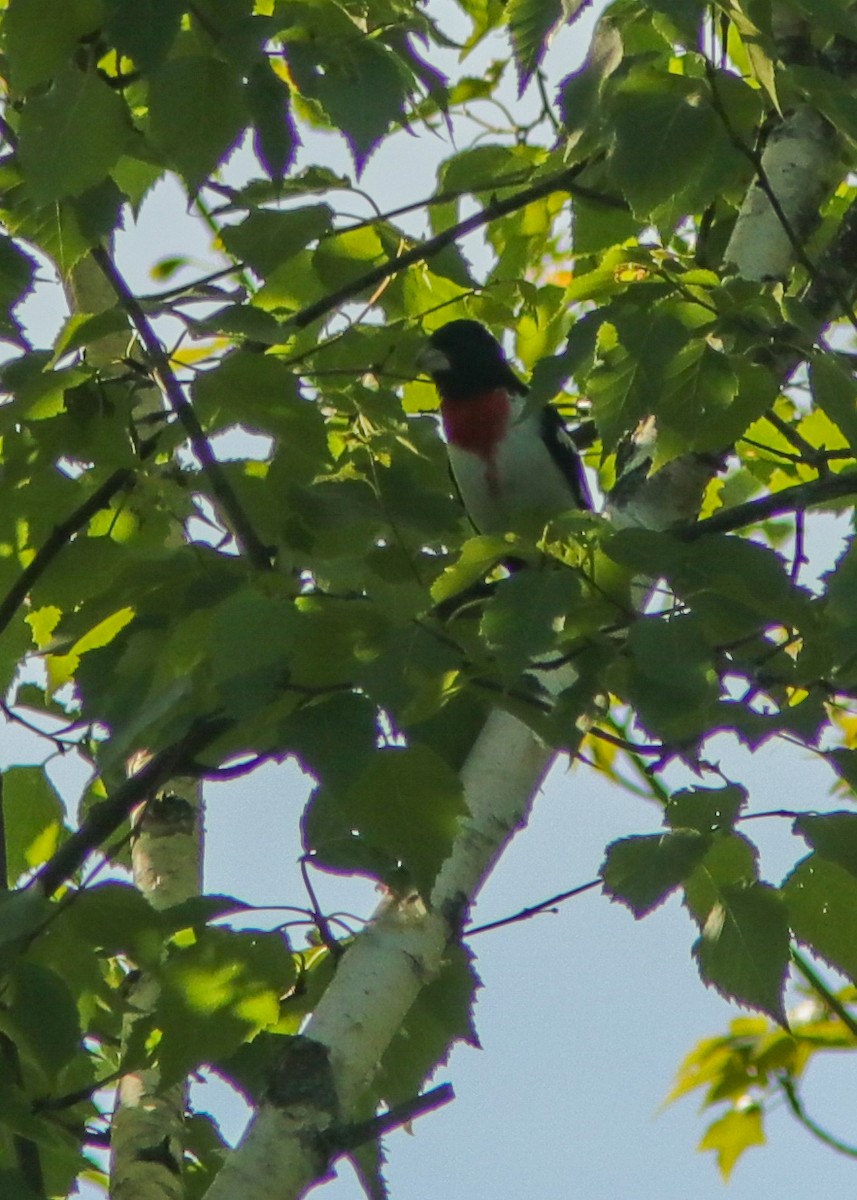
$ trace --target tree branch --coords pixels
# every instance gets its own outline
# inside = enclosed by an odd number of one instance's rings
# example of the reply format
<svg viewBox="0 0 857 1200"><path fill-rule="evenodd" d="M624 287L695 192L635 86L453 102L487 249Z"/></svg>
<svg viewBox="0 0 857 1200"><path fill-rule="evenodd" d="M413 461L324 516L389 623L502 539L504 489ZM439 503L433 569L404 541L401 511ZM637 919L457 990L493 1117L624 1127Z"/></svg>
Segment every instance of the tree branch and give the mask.
<svg viewBox="0 0 857 1200"><path fill-rule="evenodd" d="M836 475L829 475L784 489L776 493L723 510L697 523L678 528L674 531L683 541L694 541L709 534L729 532L762 522L775 516L801 512L810 507L857 494L857 470L852 469Z"/></svg>
<svg viewBox="0 0 857 1200"><path fill-rule="evenodd" d="M94 806L80 826L49 860L37 872L30 884L47 896L54 894L83 864L87 857L128 818L135 807L154 793L163 784L174 776L181 775L197 754L207 747L229 727L225 718L210 716L193 724L185 735L151 758L144 767L115 790L109 798Z"/></svg>
<svg viewBox="0 0 857 1200"><path fill-rule="evenodd" d="M293 314L282 323L284 328L304 328L319 318L326 315L367 289L373 288L391 276L419 262L427 260L461 238L500 217L516 211L539 199L560 191L573 192L571 185L578 174L592 163L586 160L558 173L552 175L509 197L493 201L476 213L432 238L420 242L407 251L370 270L342 287Z"/></svg>
<svg viewBox="0 0 857 1200"><path fill-rule="evenodd" d="M451 1084L444 1083L421 1095L413 1098L378 1116L369 1120L341 1127L335 1127L330 1136L334 1156L347 1152L369 1141L373 1141L414 1119L449 1103L456 1098Z"/></svg>
<svg viewBox="0 0 857 1200"><path fill-rule="evenodd" d="M169 359L150 321L104 247L96 247L91 252L92 257L106 278L140 339L150 361L154 376L187 434L194 451L229 524L239 546L258 570L271 570L271 554L260 540L213 451L207 437L170 364Z"/></svg>
<svg viewBox="0 0 857 1200"><path fill-rule="evenodd" d="M97 512L106 507L115 494L135 483L135 474L130 468L121 468L114 472L79 506L64 521L57 525L0 602L0 634L6 628L33 585L60 552Z"/></svg>

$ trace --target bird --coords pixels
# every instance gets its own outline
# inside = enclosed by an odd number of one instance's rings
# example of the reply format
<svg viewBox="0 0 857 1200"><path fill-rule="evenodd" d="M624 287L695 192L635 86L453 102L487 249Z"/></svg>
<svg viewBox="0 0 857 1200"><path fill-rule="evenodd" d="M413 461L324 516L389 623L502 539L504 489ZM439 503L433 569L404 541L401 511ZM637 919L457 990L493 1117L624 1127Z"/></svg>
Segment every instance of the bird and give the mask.
<svg viewBox="0 0 857 1200"><path fill-rule="evenodd" d="M516 530L528 513L545 519L570 509L592 509L592 502L576 444L554 406L528 404L526 387L511 368L497 339L477 320L459 319L442 325L432 333L416 361L433 379L439 396L441 417L451 470L467 514L479 534Z"/></svg>

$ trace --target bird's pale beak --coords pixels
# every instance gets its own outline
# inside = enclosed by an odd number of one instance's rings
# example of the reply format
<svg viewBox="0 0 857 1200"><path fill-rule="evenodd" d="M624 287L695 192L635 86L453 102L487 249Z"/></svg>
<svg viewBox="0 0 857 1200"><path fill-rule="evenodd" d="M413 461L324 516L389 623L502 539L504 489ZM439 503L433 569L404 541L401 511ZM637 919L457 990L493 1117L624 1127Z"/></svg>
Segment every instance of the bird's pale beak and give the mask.
<svg viewBox="0 0 857 1200"><path fill-rule="evenodd" d="M439 371L445 371L451 368L450 360L442 351L431 345L427 345L416 357L417 367L431 375Z"/></svg>

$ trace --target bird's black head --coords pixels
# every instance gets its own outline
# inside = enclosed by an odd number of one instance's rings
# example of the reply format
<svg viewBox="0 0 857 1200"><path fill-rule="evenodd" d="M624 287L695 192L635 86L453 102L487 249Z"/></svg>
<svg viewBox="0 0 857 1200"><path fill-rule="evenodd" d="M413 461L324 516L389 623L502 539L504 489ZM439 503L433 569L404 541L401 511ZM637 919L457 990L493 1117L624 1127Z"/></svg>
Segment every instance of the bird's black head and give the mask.
<svg viewBox="0 0 857 1200"><path fill-rule="evenodd" d="M430 373L444 399L456 400L478 395L495 388L504 387L513 392L522 394L527 390L508 365L500 345L484 326L475 321L461 319L443 325L430 336L428 345L418 357L418 364Z"/></svg>

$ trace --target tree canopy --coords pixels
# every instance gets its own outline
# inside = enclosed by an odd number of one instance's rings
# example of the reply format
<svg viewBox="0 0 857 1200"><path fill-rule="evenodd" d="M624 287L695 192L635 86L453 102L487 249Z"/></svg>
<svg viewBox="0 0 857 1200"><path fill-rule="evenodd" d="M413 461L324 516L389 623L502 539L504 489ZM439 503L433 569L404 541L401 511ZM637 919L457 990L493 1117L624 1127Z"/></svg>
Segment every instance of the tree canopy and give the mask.
<svg viewBox="0 0 857 1200"><path fill-rule="evenodd" d="M768 1095L782 1094L801 1120L800 1079L817 1052L855 1047L854 985L835 991L811 956L857 981L857 723L857 562L851 540L820 582L805 576L818 510L850 512L857 489L857 386L853 375L856 281L857 17L847 0L616 1L602 12L582 67L545 73L550 37L583 14L578 0L459 0L447 6L396 0L10 0L0 8L4 102L0 131L0 447L0 670L5 716L84 756L93 773L77 812L69 812L42 767L13 766L3 774L0 819L0 1191L23 1198L65 1196L111 1141L113 1196L297 1197L341 1155L353 1157L369 1196L384 1196L379 1137L449 1098L423 1088L456 1039L475 1039L467 908L525 815L555 755L578 757L654 799L664 818L607 846L598 882L640 918L678 890L700 932L693 952L703 981L751 1012L687 1059L676 1093L703 1086L714 1117L705 1137L725 1173L759 1137ZM476 537L451 489L432 387L415 366L427 333L457 316L479 319L507 341L533 397L582 427L599 510ZM346 934L310 905L311 940L227 926L241 899L199 895L199 780L231 778L294 756L317 782L300 824L308 864L380 880L385 900L364 931ZM783 880L762 879L743 787L707 761L709 739L727 729L752 748L778 737L806 748L827 765L835 802L793 810L794 865ZM183 258L154 262L151 290L132 289L116 248L166 174L207 224L223 266L203 277ZM204 1065L227 1077L258 1109L246 1141L227 1155L211 1120L185 1111L185 1080ZM416 136L440 159L433 193L406 203L362 186L373 153ZM36 287L63 288L69 315L52 344L33 343L18 308ZM339 175L315 152L324 131L345 139L353 170ZM790 1021L783 994L794 970L813 1000ZM697 772L698 784L671 794L662 773L675 760ZM113 1128L104 1093L119 1084Z"/></svg>

